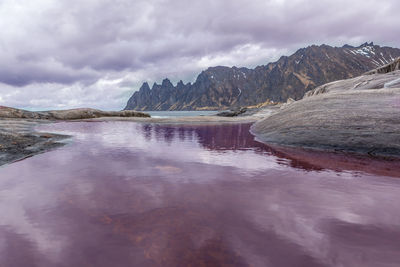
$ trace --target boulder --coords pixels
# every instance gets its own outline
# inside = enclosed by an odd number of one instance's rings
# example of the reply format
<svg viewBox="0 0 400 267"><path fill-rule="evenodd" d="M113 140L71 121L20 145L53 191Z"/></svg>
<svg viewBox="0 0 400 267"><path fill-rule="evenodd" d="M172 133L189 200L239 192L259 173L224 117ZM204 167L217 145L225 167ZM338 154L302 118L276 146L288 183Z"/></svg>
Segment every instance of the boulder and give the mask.
<svg viewBox="0 0 400 267"><path fill-rule="evenodd" d="M228 111L221 112L215 115L218 115L216 116L227 117L235 117L240 115L246 112L248 108L242 107Z"/></svg>

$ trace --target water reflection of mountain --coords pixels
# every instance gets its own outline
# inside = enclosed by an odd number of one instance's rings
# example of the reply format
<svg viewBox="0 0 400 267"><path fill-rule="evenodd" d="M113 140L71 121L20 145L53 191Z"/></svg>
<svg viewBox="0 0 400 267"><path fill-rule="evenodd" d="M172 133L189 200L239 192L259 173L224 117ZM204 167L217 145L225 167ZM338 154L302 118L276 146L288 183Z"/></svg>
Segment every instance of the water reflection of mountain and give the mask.
<svg viewBox="0 0 400 267"><path fill-rule="evenodd" d="M204 148L210 150L217 150L221 151L226 150L242 150L258 148L264 149L264 145L254 140L254 138L249 131L251 124L225 124L221 125L200 125L192 126L188 125L184 126L158 125L143 125L142 127L143 133L146 139L154 137L159 141L163 141L170 143L176 139L180 141L195 140Z"/></svg>
<svg viewBox="0 0 400 267"><path fill-rule="evenodd" d="M367 156L354 155L341 153L332 153L311 151L300 149L266 145L256 141L249 131L251 124L235 124L203 125L142 125L142 131L146 139L156 138L156 140L170 143L174 141L194 141L200 144L204 149L222 152L229 151L250 150L256 153L260 153L277 157L277 163L309 171L313 170L318 171L326 169L341 172L345 170L350 171L357 171L371 173L381 175L396 176L400 177L400 162L396 160L371 158Z"/></svg>
<svg viewBox="0 0 400 267"><path fill-rule="evenodd" d="M230 125L211 125L196 127L194 130L197 136L199 142L205 149L214 150L239 150L252 149L262 147L262 144L254 141L254 137L250 134L249 130L251 125L249 124L234 124Z"/></svg>

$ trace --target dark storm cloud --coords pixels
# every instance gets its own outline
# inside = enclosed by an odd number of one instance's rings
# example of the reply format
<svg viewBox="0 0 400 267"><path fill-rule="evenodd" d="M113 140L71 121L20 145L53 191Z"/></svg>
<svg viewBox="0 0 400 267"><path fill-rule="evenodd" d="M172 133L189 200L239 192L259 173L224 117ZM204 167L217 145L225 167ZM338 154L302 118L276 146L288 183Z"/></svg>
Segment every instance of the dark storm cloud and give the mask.
<svg viewBox="0 0 400 267"><path fill-rule="evenodd" d="M71 84L77 81L84 83L94 83L100 76L100 74L88 69L82 69L80 70L68 68L60 65L59 62L42 62L38 60L32 63L24 60L15 65L10 65L2 71L0 73L0 81L6 84L17 86L24 86L33 83L54 83Z"/></svg>
<svg viewBox="0 0 400 267"><path fill-rule="evenodd" d="M399 13L400 3L396 0L315 1L307 0L208 0L198 1L176 0L155 0L151 1L111 0L90 1L66 0L53 1L45 0L3 0L0 4L0 59L2 63L0 69L0 83L18 87L25 86L28 91L31 84L50 83L65 85L79 84L83 86L92 85L93 94L104 89L104 83L99 87L96 83L103 79L123 79L130 74L128 80L157 79L167 76L193 77L202 68L215 64L254 66L277 58L283 53L290 53L303 46L325 43L330 45L357 44L367 41L373 41L378 44L397 46L400 42ZM0 97L4 101L7 95L3 92Z"/></svg>

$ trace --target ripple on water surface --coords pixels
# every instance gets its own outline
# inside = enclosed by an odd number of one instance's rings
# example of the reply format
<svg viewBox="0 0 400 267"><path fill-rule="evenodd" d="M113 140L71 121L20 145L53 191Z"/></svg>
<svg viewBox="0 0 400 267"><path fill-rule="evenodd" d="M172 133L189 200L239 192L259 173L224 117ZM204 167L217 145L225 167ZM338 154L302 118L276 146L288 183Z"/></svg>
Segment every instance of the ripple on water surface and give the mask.
<svg viewBox="0 0 400 267"><path fill-rule="evenodd" d="M244 124L188 126L166 125L150 125L127 122L70 122L42 126L42 130L74 135L65 147L0 168L0 266L230 266L397 266L400 261L400 214L398 204L400 197L400 164L395 161L380 161L365 157L272 148L255 141L249 133L249 125Z"/></svg>

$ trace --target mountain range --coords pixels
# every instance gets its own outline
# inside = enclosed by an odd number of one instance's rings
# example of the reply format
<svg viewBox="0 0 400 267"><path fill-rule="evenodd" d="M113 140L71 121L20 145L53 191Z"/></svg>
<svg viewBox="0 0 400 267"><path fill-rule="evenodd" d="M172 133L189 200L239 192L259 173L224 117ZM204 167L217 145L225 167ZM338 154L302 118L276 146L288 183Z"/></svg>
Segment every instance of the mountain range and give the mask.
<svg viewBox="0 0 400 267"><path fill-rule="evenodd" d="M151 89L146 81L128 100L125 110L216 110L227 109L240 106L259 106L279 102L286 102L288 98L299 99L303 97L305 93L321 85L332 81L346 79L358 76L370 70L391 62L400 55L400 49L375 45L371 42L363 44L357 47L346 45L342 47L334 47L326 45L314 45L300 49L290 56L282 56L278 61L257 67L253 69L221 66L211 67L199 74L195 82L186 84L181 81L174 86L168 78L164 79L161 84L154 83Z"/></svg>

